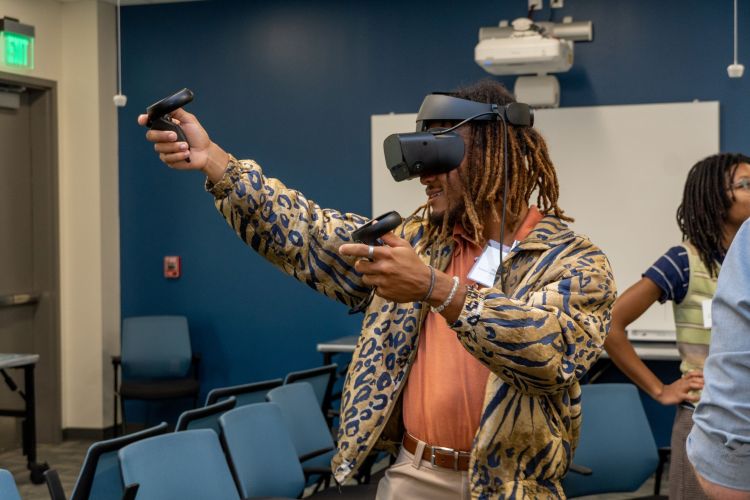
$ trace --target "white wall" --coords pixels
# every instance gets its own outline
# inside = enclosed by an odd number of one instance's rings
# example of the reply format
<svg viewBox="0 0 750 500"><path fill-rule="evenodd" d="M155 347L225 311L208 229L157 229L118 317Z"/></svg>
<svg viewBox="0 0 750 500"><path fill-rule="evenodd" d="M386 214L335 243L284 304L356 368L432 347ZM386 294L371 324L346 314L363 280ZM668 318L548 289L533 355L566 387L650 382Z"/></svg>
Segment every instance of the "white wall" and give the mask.
<svg viewBox="0 0 750 500"><path fill-rule="evenodd" d="M62 4L57 0L0 0L0 15L18 18L22 23L35 25L35 70L21 72L26 75L56 81L58 86L60 272L61 310L62 428L101 428L111 424L112 400L110 355L118 351L120 314L117 125L112 96L116 90L115 13L112 5L91 0L70 1Z"/></svg>

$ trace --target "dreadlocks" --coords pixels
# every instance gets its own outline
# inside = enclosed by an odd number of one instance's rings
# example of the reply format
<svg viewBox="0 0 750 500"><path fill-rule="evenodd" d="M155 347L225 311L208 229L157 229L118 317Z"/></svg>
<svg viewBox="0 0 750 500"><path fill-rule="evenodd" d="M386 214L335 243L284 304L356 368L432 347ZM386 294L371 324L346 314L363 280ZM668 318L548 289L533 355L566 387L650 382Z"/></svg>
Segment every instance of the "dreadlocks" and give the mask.
<svg viewBox="0 0 750 500"><path fill-rule="evenodd" d="M689 240L697 249L701 259L712 276L718 275L717 256L725 254L727 250L723 242L723 229L730 208L734 200L734 194L730 194L730 184L739 163L750 163L750 158L741 154L733 153L722 153L705 158L694 165L688 174L684 189L682 202L677 210L676 218L684 240Z"/></svg>
<svg viewBox="0 0 750 500"><path fill-rule="evenodd" d="M488 215L495 220L501 220L498 205L503 196L504 164L503 144L504 138L502 122L497 121L473 121L466 125L470 130L466 168L459 171L462 187L462 197L464 209L457 219L475 242L481 242ZM516 224L534 192L537 191L537 205L542 213L551 213L563 220L572 221L557 204L559 193L559 185L554 167L549 157L546 144L541 135L533 128L508 125L508 183L506 216L510 225ZM451 94L456 97L484 103L504 105L516 101L503 85L493 80L483 80L473 85L462 88ZM452 222L445 216L442 231L446 231Z"/></svg>

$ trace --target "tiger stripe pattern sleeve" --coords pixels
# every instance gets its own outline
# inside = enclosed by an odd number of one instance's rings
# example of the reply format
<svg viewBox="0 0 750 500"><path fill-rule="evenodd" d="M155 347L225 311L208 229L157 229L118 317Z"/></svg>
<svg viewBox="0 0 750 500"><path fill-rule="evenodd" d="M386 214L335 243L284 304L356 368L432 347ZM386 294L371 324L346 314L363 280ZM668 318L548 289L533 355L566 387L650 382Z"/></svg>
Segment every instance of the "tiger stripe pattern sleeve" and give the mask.
<svg viewBox="0 0 750 500"><path fill-rule="evenodd" d="M354 258L341 256L338 251L339 245L351 242L350 233L368 220L358 215L322 208L298 191L287 188L280 180L266 177L257 163L251 160L238 160L231 156L223 178L214 184L207 181L206 188L214 197L216 208L241 239L254 250L284 272L331 298L352 307L371 291L362 281L362 276L354 270Z"/></svg>
<svg viewBox="0 0 750 500"><path fill-rule="evenodd" d="M608 261L602 252L587 239L577 237L571 241L542 253L519 258L528 260L528 270L509 296L494 288L469 288L462 312L452 326L465 348L499 377L523 393L534 395L555 394L583 376L599 356L610 324L611 310L616 294L613 276Z"/></svg>

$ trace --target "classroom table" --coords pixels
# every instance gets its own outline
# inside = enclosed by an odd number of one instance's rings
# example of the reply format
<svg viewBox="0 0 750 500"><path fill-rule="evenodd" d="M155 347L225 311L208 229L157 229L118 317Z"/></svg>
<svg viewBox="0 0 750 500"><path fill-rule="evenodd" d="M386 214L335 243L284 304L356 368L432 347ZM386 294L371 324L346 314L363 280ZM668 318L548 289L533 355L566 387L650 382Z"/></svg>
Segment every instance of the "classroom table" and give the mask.
<svg viewBox="0 0 750 500"><path fill-rule="evenodd" d="M27 458L27 466L30 471L30 477L33 484L42 484L44 480L44 473L49 467L47 463L36 463L36 433L35 410L34 369L39 359L39 354L0 353L0 373L11 391L18 392L24 401L25 405L24 409L0 409L0 416L10 416L24 419L22 423L22 447L23 453ZM7 372L10 369L22 369L24 373L24 388L22 392Z"/></svg>
<svg viewBox="0 0 750 500"><path fill-rule="evenodd" d="M666 361L680 361L680 355L674 342L652 342L650 341L638 342L630 341L639 357L643 360ZM608 359L609 357L606 351L602 351L601 359Z"/></svg>
<svg viewBox="0 0 750 500"><path fill-rule="evenodd" d="M669 361L680 361L679 353L674 342L633 341L632 344L640 358L646 360ZM355 347L358 335L350 335L323 342L317 344L317 350L323 354L323 364L330 364L334 354L342 353L352 353ZM606 351L602 351L602 358L608 358Z"/></svg>
<svg viewBox="0 0 750 500"><path fill-rule="evenodd" d="M330 364L334 355L341 353L352 353L355 348L358 336L359 335L349 335L346 336L323 342L317 344L317 351L322 353L323 357L323 364L326 365Z"/></svg>

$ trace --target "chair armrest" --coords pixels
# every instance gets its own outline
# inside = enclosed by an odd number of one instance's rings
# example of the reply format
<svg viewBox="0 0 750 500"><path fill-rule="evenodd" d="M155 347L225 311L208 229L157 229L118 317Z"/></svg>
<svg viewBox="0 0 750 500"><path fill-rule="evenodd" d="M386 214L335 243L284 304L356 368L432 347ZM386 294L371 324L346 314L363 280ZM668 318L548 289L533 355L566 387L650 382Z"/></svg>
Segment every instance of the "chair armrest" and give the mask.
<svg viewBox="0 0 750 500"><path fill-rule="evenodd" d="M318 475L325 477L328 477L332 475L332 472L330 468L322 467L303 467L303 472L305 481L308 481L311 476Z"/></svg>
<svg viewBox="0 0 750 500"><path fill-rule="evenodd" d="M139 483L134 483L125 487L124 492L123 490L122 500L135 500L139 487Z"/></svg>
<svg viewBox="0 0 750 500"><path fill-rule="evenodd" d="M575 464L574 463L570 465L569 470L570 472L574 472L585 476L591 475L593 473L592 469L581 465Z"/></svg>
<svg viewBox="0 0 750 500"><path fill-rule="evenodd" d="M50 495L50 500L67 500L58 474L55 469L50 469L44 472L44 476Z"/></svg>
<svg viewBox="0 0 750 500"><path fill-rule="evenodd" d="M335 448L329 447L313 451L303 455L299 456L299 460L301 463L310 459L324 454L334 449Z"/></svg>
<svg viewBox="0 0 750 500"><path fill-rule="evenodd" d="M303 471L306 475L311 474L330 475L332 472L330 468L324 467L305 467L304 466Z"/></svg>

